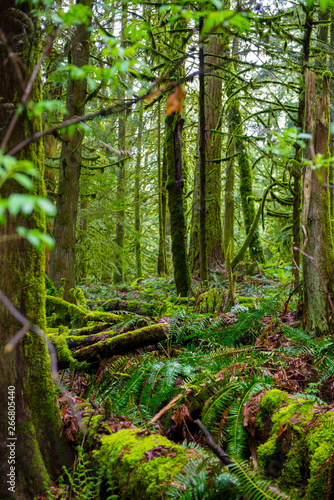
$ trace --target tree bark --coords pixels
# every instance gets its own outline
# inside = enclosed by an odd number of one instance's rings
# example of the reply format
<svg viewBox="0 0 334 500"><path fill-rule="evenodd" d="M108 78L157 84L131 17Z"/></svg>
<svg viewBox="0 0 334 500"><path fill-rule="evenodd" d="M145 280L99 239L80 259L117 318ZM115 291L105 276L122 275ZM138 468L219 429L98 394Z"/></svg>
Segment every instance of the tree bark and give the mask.
<svg viewBox="0 0 334 500"><path fill-rule="evenodd" d="M4 347L20 328L19 324L0 302L0 498L6 499L27 498L45 491L44 480L48 483L61 472L61 466L67 462L67 452L64 441L60 435L61 421L50 371L50 360L45 343L34 332L29 332L11 353L4 353ZM45 231L45 216L36 211L28 216L18 215L14 217L8 216L6 225L0 225L0 288L27 319L43 329L45 325L44 251L35 250L27 240L15 239L5 241L2 237L15 234L17 225ZM17 108L31 73L41 52L38 36L39 30L34 17L30 15L31 2L26 2L19 5L23 21L15 22L12 12L19 8L14 0L6 0L1 3L0 27L9 45L1 44L0 55L1 76L0 81L0 120L2 124L0 135L2 139L12 115L12 110ZM34 195L45 196L44 177L44 143L40 141L27 146L17 158L32 161L40 176L34 182ZM10 150L32 132L38 132L43 128L40 116L29 122L24 111L20 116L8 143ZM14 387L15 417L15 429L10 431L8 420L9 387ZM11 193L27 192L13 180L5 182L0 193L2 198L7 198ZM42 100L41 80L37 75L30 97L34 103ZM10 466L14 467L15 479L13 489L9 490L9 480ZM15 450L15 461L8 463L10 450L9 445ZM16 66L13 57L8 57L8 50L15 52ZM8 440L13 436L17 440ZM17 72L20 67L21 77Z"/></svg>
<svg viewBox="0 0 334 500"><path fill-rule="evenodd" d="M333 287L333 280L331 271L333 259L333 247L331 233L330 204L329 189L323 185L328 184L328 167L325 163L315 171L311 165L315 163L315 154L322 154L324 160L329 157L329 75L324 74L322 96L316 97L315 84L315 74L306 69L305 74L305 132L311 134L312 138L308 142L306 157L309 162L305 168L303 180L303 204L302 223L307 233L306 239L304 243L306 253L316 260L318 271L313 261L305 256L303 261L304 269L304 299L305 303L304 316L304 323L307 329L318 334L323 334L329 331L330 313L327 295L321 280L320 274L331 294Z"/></svg>
<svg viewBox="0 0 334 500"><path fill-rule="evenodd" d="M124 282L124 257L125 217L125 197L126 189L125 166L125 161L122 154L118 157L119 165L117 192L117 204L116 229L114 255L114 273L113 280L114 284L119 284ZM118 121L118 147L121 152L126 149L126 116L120 115ZM124 43L124 29L126 28L127 18L127 2L122 4L122 40ZM121 100L125 101L125 92L122 90Z"/></svg>
<svg viewBox="0 0 334 500"><path fill-rule="evenodd" d="M216 134L211 130L220 130L220 115L222 103L222 81L219 77L221 71L215 70L204 76L205 86L204 96L205 116L205 138L206 184L206 203L205 212L206 248L208 266L215 266L217 261L222 262L223 258L222 241L221 210L221 159L222 147L220 134ZM200 230L200 213L201 209L200 194L200 157L196 162L192 214L189 256L191 271L200 268L200 247L201 243ZM209 42L203 46L205 66L209 69L212 64L221 65L221 60L216 57L223 54L227 41L226 35L209 35ZM199 139L201 131L199 126L198 133Z"/></svg>
<svg viewBox="0 0 334 500"><path fill-rule="evenodd" d="M142 149L141 145L142 143L143 115L143 112L141 112L139 118L137 145L137 156L135 176L135 201L134 199L135 207L135 235L136 269L136 277L141 278L143 274L142 269L141 239L141 225L140 202L141 202L140 195L140 172Z"/></svg>
<svg viewBox="0 0 334 500"><path fill-rule="evenodd" d="M157 272L159 276L167 274L166 242L166 208L167 204L166 187L166 159L165 146L163 149L162 163L161 160L161 114L160 101L158 107L158 190L159 202L158 206L159 210L159 239L158 262Z"/></svg>
<svg viewBox="0 0 334 500"><path fill-rule="evenodd" d="M230 128L235 144L235 149L238 156L240 183L240 193L241 197L244 220L246 234L248 234L255 218L255 203L253 197L253 173L245 143L243 137L243 133L242 120L238 98L236 95L233 99L233 104L230 110ZM260 241L258 229L255 229L249 248L249 252L252 259L260 262L264 262L264 256L262 246ZM236 83L233 78L228 87L227 92L228 97L232 96L236 89Z"/></svg>
<svg viewBox="0 0 334 500"><path fill-rule="evenodd" d="M199 78L199 125L198 129L199 133L198 143L199 150L200 196L200 276L202 285L206 286L208 277L207 247L206 236L206 133L205 96L204 58L204 45L203 40L200 42L199 55L199 69L200 73ZM201 17L199 25L200 34L203 28L203 17ZM220 83L220 91L221 89L221 81ZM219 215L219 222L220 220L220 213Z"/></svg>
<svg viewBox="0 0 334 500"><path fill-rule="evenodd" d="M188 295L190 288L190 276L187 258L186 239L186 233L183 200L183 191L184 183L182 165L182 136L183 120L178 113L174 113L166 117L166 145L167 181L168 199L171 222L172 254L173 255L174 275L175 283L178 295L184 296Z"/></svg>
<svg viewBox="0 0 334 500"><path fill-rule="evenodd" d="M76 128L73 134L68 131L64 134L63 139L59 170L59 177L57 203L57 213L54 225L54 238L56 242L55 250L51 253L50 268L50 278L58 289L61 277L66 279L64 297L66 301L75 302L69 291L75 286L75 242L79 192L79 187L82 158L82 145L84 133ZM67 91L66 107L68 114L68 118L78 115L83 115L85 111L85 104L87 84L86 79L73 80L69 76ZM80 67L89 63L90 39L90 30L85 26L81 24L76 27L71 53L73 65ZM79 0L83 4L91 8L94 0Z"/></svg>

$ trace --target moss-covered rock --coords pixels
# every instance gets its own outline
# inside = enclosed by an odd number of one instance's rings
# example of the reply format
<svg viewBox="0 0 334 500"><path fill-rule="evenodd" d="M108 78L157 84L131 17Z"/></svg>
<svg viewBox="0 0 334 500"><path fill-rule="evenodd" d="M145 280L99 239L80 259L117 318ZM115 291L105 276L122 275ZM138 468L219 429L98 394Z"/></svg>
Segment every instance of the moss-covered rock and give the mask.
<svg viewBox="0 0 334 500"><path fill-rule="evenodd" d="M106 462L108 468L113 471L113 477L117 482L120 489L118 499L127 499L156 500L163 497L168 486L176 475L183 471L189 460L189 451L173 443L163 436L140 429L124 429L114 434L102 437L100 451L93 451L93 459L98 463Z"/></svg>
<svg viewBox="0 0 334 500"><path fill-rule="evenodd" d="M263 396L259 404L260 410L257 415L256 421L259 428L263 427L264 422L271 418L272 424L269 439L257 448L259 466L269 475L274 475L273 470L279 469L276 464L280 464L281 473L278 483L279 487L291 494L296 493L296 489L300 489L299 495L306 490L306 498L310 500L321 500L326 498L327 484L331 467L330 460L334 455L334 421L332 408L321 406L316 402L308 400L301 395L290 395L277 389L273 389Z"/></svg>

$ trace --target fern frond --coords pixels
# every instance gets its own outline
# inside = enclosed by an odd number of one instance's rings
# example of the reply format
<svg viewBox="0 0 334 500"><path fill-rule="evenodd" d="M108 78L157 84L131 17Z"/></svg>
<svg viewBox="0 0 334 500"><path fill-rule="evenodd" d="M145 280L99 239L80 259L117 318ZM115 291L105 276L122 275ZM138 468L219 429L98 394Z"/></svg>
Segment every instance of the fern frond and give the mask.
<svg viewBox="0 0 334 500"><path fill-rule="evenodd" d="M284 493L275 488L272 488L267 481L259 480L256 479L248 472L246 463L234 461L234 463L229 466L230 471L237 476L242 491L244 496L250 500L287 500L292 499Z"/></svg>
<svg viewBox="0 0 334 500"><path fill-rule="evenodd" d="M228 429L227 452L232 458L242 458L246 445L247 434L242 425L242 412L245 404L250 397L261 390L269 389L271 386L268 378L266 379L253 376L252 379L245 382L240 383L239 390L240 397L233 403L229 412L228 421Z"/></svg>

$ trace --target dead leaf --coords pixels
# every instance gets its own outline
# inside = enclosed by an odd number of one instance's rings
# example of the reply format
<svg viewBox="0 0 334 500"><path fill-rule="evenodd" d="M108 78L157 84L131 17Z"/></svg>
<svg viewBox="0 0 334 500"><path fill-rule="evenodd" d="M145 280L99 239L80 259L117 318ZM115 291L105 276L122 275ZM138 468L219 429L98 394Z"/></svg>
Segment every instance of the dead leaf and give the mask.
<svg viewBox="0 0 334 500"><path fill-rule="evenodd" d="M168 96L166 106L166 115L168 116L175 112L177 112L181 114L182 110L182 102L184 99L186 95L186 93L182 86L177 86L174 91Z"/></svg>

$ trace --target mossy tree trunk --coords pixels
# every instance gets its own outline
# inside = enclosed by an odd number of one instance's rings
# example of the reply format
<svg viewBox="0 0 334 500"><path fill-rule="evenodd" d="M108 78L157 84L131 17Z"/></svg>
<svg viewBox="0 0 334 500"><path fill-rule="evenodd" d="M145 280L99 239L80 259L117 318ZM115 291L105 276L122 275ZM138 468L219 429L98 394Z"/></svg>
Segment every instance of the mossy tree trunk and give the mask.
<svg viewBox="0 0 334 500"><path fill-rule="evenodd" d="M207 189L206 184L206 128L207 120L205 114L205 87L204 64L204 45L202 40L199 45L199 69L200 73L199 78L199 112L198 135L199 163L200 195L200 276L202 285L206 286L208 277L207 247L206 214L206 193ZM200 34L203 28L203 17L201 17L199 25ZM220 90L221 88L221 81L220 83Z"/></svg>
<svg viewBox="0 0 334 500"><path fill-rule="evenodd" d="M73 303L74 299L69 290L75 286L75 242L80 180L82 157L82 144L84 136L82 130L76 129L73 134L65 133L63 139L59 171L59 178L57 202L57 213L54 225L54 238L56 242L55 250L51 253L50 268L50 278L58 288L61 277L66 279L64 299ZM86 79L72 79L69 76L67 90L66 107L69 117L84 115L87 85ZM71 63L79 68L89 63L90 39L90 31L87 26L80 24L76 28L71 50ZM91 8L94 0L79 0L83 4Z"/></svg>
<svg viewBox="0 0 334 500"><path fill-rule="evenodd" d="M168 200L171 223L172 252L174 271L174 276L177 293L182 296L186 296L189 292L190 288L190 276L187 258L186 239L186 231L183 200L183 193L184 183L182 165L182 136L183 120L178 113L173 113L166 117L166 148L167 180Z"/></svg>
<svg viewBox="0 0 334 500"><path fill-rule="evenodd" d="M311 134L312 138L308 142L306 153L306 159L310 162L305 168L303 180L303 204L302 223L306 230L307 234L304 244L305 252L315 260L315 262L305 256L303 262L305 308L304 313L304 323L307 329L318 334L323 334L329 331L330 312L327 294L324 288L324 283L331 294L333 287L333 279L331 271L333 259L333 247L330 216L330 204L329 189L323 185L328 184L329 167L325 164L315 170L311 168L315 161L315 155L322 154L324 160L329 157L329 75L324 74L322 96L316 97L315 82L315 74L306 69L305 74L305 132Z"/></svg>
<svg viewBox="0 0 334 500"><path fill-rule="evenodd" d="M11 353L4 353L4 347L21 326L1 303L0 305L0 498L5 499L30 498L45 491L44 480L48 483L61 472L61 465L66 463L67 452L61 434L61 419L55 396L50 370L50 360L46 345L35 333L29 332ZM37 228L41 231L45 230L45 216L34 211L30 216L8 217L6 226L0 226L0 288L12 302L29 321L44 329L45 321L44 251L37 251L26 240L18 239L3 240L6 236L15 234L17 226L21 225L30 228ZM19 18L24 20L17 24L8 9L17 9L15 0L7 0L1 4L0 27L12 49L19 50L16 60L25 71L23 83L17 73L17 68L13 63L14 58L8 58L7 48L3 43L0 48L0 65L1 69L0 88L0 120L3 125L1 129L0 137L4 135L11 116L8 110L16 109L22 96L22 88L21 83L26 84L41 52L38 36L39 29L29 11L32 6L30 2L20 3L19 8L25 14ZM39 196L45 196L43 176L44 170L44 152L43 141L31 144L20 153L18 158L32 161L41 176L35 182L34 193ZM8 143L10 149L30 134L32 125L34 132L41 131L43 121L37 116L29 125L25 113L21 115ZM12 436L8 427L8 387L15 387L15 430ZM6 198L11 194L18 191L25 192L15 181L6 181L1 190L1 197ZM40 77L36 78L32 89L31 98L34 103L42 100ZM8 490L10 466L15 467L15 494ZM15 463L9 464L9 449L7 445L15 443ZM9 437L17 438L10 442Z"/></svg>
<svg viewBox="0 0 334 500"><path fill-rule="evenodd" d="M208 265L212 266L223 260L221 213L221 161L222 151L221 134L215 134L212 130L220 130L220 117L222 102L222 81L220 77L221 70L214 70L204 76L205 86L204 111L206 123L205 127L206 199L205 215L206 247ZM200 197L200 158L196 163L192 213L189 257L191 270L199 269L200 265L200 212L201 208ZM215 65L221 65L221 60L218 56L222 56L227 43L227 38L224 34L209 35L209 42L203 45L205 68L211 68ZM200 127L197 134L200 138ZM197 155L200 157L200 150Z"/></svg>
<svg viewBox="0 0 334 500"><path fill-rule="evenodd" d="M140 170L141 164L142 146L141 148L142 140L143 118L143 114L141 111L139 118L138 132L137 143L137 156L136 160L135 181L135 197L134 201L135 205L135 235L136 269L136 277L141 278L143 273L142 272L142 266L141 243L141 225L140 202L141 202L140 195Z"/></svg>
<svg viewBox="0 0 334 500"><path fill-rule="evenodd" d="M233 96L233 104L230 109L230 117L229 121L230 129L234 139L235 145L235 150L238 158L240 182L240 191L246 234L248 234L256 214L255 207L255 203L253 197L253 173L246 146L243 134L242 119L238 95ZM256 229L249 247L249 252L252 259L260 262L264 262L264 256L262 246L260 240L258 229ZM231 97L237 88L236 80L232 79L226 91L227 97Z"/></svg>
<svg viewBox="0 0 334 500"><path fill-rule="evenodd" d="M118 158L119 166L118 170L117 197L116 233L114 243L114 271L113 280L114 284L119 284L124 282L124 249L125 227L125 200L126 188L125 161L122 153L126 148L126 115L120 115L118 121L118 149L120 150L120 154ZM122 3L122 40L124 43L124 32L127 22L127 3ZM125 101L125 92L122 90L121 100Z"/></svg>
<svg viewBox="0 0 334 500"><path fill-rule="evenodd" d="M161 163L161 111L160 100L158 106L158 132L157 134L158 150L157 160L158 164L158 196L159 224L159 239L158 262L157 269L159 277L167 273L166 244L166 205L167 201L166 192L166 161L165 148L163 148L163 160Z"/></svg>

